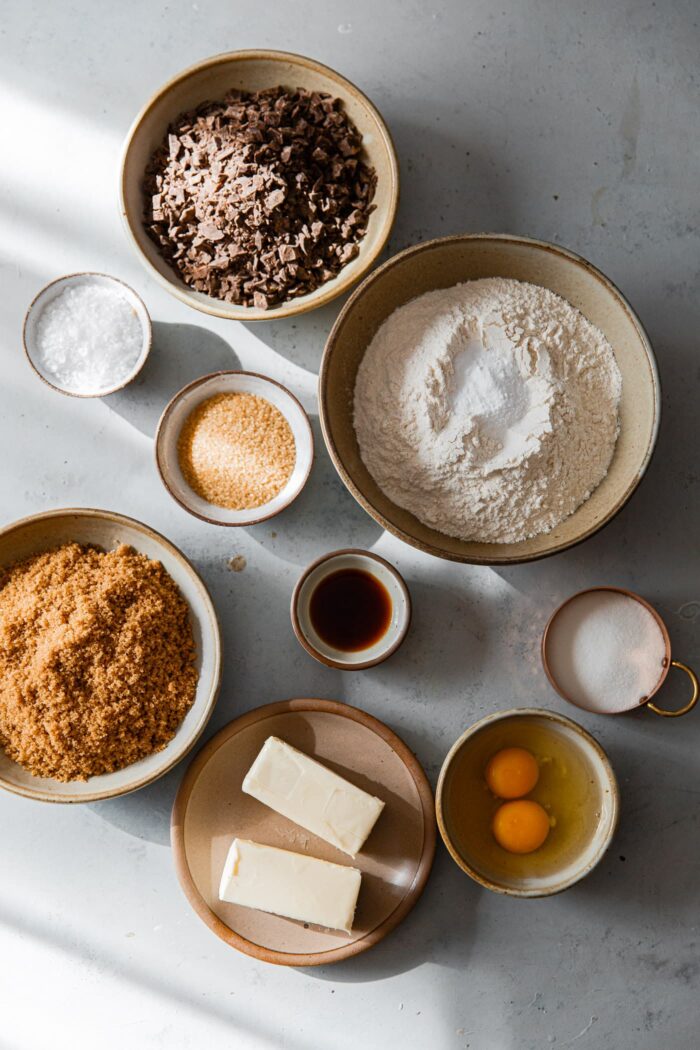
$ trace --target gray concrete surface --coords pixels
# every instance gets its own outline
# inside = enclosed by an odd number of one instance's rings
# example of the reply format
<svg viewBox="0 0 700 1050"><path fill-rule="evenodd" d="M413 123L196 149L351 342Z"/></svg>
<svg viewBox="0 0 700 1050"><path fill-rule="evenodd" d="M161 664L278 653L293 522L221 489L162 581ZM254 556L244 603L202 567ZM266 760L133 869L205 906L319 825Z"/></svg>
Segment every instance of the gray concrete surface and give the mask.
<svg viewBox="0 0 700 1050"><path fill-rule="evenodd" d="M515 0L265 3L5 0L0 25L2 112L0 490L2 523L48 507L82 504L119 509L164 531L191 556L209 583L223 620L226 654L225 684L207 735L249 707L296 694L336 697L361 706L391 724L414 748L434 781L450 744L467 724L496 708L532 704L565 709L544 680L537 656L538 635L553 605L576 588L602 582L631 586L652 600L667 620L677 657L700 666L700 582L698 578L698 187L699 183L698 4L692 3ZM295 321L244 328L190 312L157 288L130 252L116 214L116 176L121 140L143 100L176 70L217 51L252 46L296 49L336 67L367 91L392 126L402 165L403 197L390 251L444 232L487 230L521 233L556 241L585 254L614 280L637 308L656 348L664 389L664 416L656 459L632 503L600 536L551 561L504 571L441 564L385 537L344 492L323 451L304 497L280 519L233 533L196 522L167 498L154 469L151 440L157 415L170 394L189 378L234 361L287 378L311 403L314 373L337 305ZM440 847L428 890L410 918L375 950L342 965L312 972L269 968L228 950L190 912L175 880L168 843L168 813L183 770L125 800L70 809L0 797L0 1045L5 1050L112 1048L394 1048L693 1050L698 1044L698 824L700 713L674 724L643 713L622 719L580 717L608 749L623 788L623 818L615 844L593 877L560 897L534 903L500 899L470 883ZM147 372L127 393L91 403L63 398L40 385L22 359L19 332L25 306L42 283L61 273L89 267L115 273L139 289L156 320L156 345ZM371 545L397 562L415 597L415 623L401 652L379 669L349 676L318 666L298 647L289 625L288 600L297 575L311 557L339 544ZM235 553L248 559L244 572L232 574L226 562ZM668 702L682 698L682 683L669 688Z"/></svg>

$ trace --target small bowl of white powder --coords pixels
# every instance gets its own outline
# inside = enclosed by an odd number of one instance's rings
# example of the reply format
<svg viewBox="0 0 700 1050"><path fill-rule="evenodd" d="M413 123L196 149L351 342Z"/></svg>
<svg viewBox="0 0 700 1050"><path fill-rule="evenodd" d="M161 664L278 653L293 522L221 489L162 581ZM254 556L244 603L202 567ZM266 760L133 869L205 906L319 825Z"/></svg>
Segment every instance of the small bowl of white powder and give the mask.
<svg viewBox="0 0 700 1050"><path fill-rule="evenodd" d="M555 610L545 629L542 640L542 659L545 672L555 690L565 699L581 709L600 714L619 714L645 705L659 716L674 717L687 713L696 705L699 691L698 679L690 668L672 658L670 638L665 624L655 609L639 595L625 589L612 587L595 587L573 595ZM651 701L661 688L672 665L688 674L692 689L691 699L682 707L675 710L660 707Z"/></svg>
<svg viewBox="0 0 700 1050"><path fill-rule="evenodd" d="M85 272L58 278L43 288L31 303L25 316L23 334L25 353L34 371L52 388L64 394L79 397L102 397L125 387L141 371L150 350L152 335L150 316L141 298L121 280L104 274Z"/></svg>

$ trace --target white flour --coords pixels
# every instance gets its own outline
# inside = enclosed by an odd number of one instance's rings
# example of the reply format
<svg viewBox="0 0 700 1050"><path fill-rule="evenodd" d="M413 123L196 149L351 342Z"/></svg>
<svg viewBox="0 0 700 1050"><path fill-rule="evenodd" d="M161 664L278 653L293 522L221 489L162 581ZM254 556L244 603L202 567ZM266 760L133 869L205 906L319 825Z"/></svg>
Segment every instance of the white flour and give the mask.
<svg viewBox="0 0 700 1050"><path fill-rule="evenodd" d="M427 293L397 309L377 331L358 369L354 401L354 422L362 459L385 495L430 526L457 538L501 543L514 542L552 530L586 499L607 473L616 442L621 379L611 346L600 331L564 299L541 287L508 279L487 278Z"/></svg>

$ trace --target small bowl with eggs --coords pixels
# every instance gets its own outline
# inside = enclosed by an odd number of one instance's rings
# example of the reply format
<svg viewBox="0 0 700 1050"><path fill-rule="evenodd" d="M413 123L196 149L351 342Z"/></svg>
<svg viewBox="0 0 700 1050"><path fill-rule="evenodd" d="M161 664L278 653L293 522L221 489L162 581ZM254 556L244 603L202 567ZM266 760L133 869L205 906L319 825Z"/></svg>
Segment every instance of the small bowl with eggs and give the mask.
<svg viewBox="0 0 700 1050"><path fill-rule="evenodd" d="M494 713L475 723L455 742L442 765L436 793L437 820L441 836L457 865L479 884L495 892L518 897L542 897L559 893L585 878L601 860L615 833L619 812L619 788L605 751L588 732L569 718L547 710L525 708Z"/></svg>

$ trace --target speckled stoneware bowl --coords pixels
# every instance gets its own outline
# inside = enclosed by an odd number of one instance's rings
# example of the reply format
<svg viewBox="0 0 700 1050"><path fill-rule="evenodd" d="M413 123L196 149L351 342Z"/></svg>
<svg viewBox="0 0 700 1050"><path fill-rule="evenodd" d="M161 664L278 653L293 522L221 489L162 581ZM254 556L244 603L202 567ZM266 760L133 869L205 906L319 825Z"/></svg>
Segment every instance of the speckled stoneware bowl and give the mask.
<svg viewBox="0 0 700 1050"><path fill-rule="evenodd" d="M389 131L377 109L356 86L330 68L309 58L281 51L267 50L243 50L217 55L198 63L175 76L151 97L136 118L127 136L121 162L120 207L129 240L148 271L166 290L188 305L215 316L246 321L277 319L303 313L324 305L345 292L369 270L383 249L393 224L398 203L399 189L398 162ZM337 276L309 294L291 299L269 310L263 310L228 303L191 290L160 255L143 228L142 182L146 166L153 152L162 142L169 126L180 114L208 100L219 100L231 89L255 91L280 85L324 92L341 99L345 110L363 136L364 158L377 172L377 183L373 211L357 257L345 266Z"/></svg>
<svg viewBox="0 0 700 1050"><path fill-rule="evenodd" d="M163 750L113 773L67 783L48 778L35 777L11 759L0 749L0 787L20 795L40 801L69 803L90 802L129 793L150 783L169 771L190 751L205 728L216 702L221 679L221 642L219 625L214 607L205 585L191 564L177 548L159 533L139 521L109 511L83 508L51 510L16 522L0 530L0 566L7 566L30 555L70 542L93 544L110 551L123 542L152 559L160 561L177 585L189 606L197 654L198 679L195 700L172 740Z"/></svg>
<svg viewBox="0 0 700 1050"><path fill-rule="evenodd" d="M91 272L80 272L57 278L42 288L29 305L23 323L23 344L26 357L35 373L51 388L65 395L84 398L104 397L124 388L139 374L145 363L152 345L152 326L148 311L142 300L131 287L119 279L106 274ZM56 377L46 370L39 358L36 335L38 322L45 307L64 291L83 285L108 288L121 296L129 305L138 319L142 335L141 349L138 358L128 374L115 383L94 389L70 389L60 385Z"/></svg>
<svg viewBox="0 0 700 1050"><path fill-rule="evenodd" d="M658 374L652 348L639 320L621 293L602 273L578 255L549 243L499 234L476 234L449 237L425 242L396 255L368 277L345 304L327 340L319 381L320 418L329 453L344 483L367 512L387 530L418 549L445 559L478 564L511 564L535 560L569 548L597 532L623 508L647 469L657 438L660 415L660 391ZM489 277L511 278L543 286L565 298L603 331L613 348L623 381L620 411L621 431L608 475L583 505L551 532L518 543L498 544L458 540L432 529L388 498L370 475L361 458L353 424L353 394L358 367L377 329L394 310L423 293L469 280Z"/></svg>
<svg viewBox="0 0 700 1050"><path fill-rule="evenodd" d="M412 608L410 594L403 578L396 568L383 558L369 551L350 548L327 553L308 566L297 582L291 600L291 618L296 637L310 655L327 666L344 670L361 670L378 664L389 658L402 644L410 627ZM385 633L369 647L354 651L339 650L324 641L315 630L310 613L311 598L317 585L329 575L345 569L358 569L376 577L386 589L391 601L391 618Z"/></svg>
<svg viewBox="0 0 700 1050"><path fill-rule="evenodd" d="M440 773L436 793L436 812L439 830L447 849L460 868L482 886L495 892L517 897L543 897L558 893L570 887L588 875L603 857L615 833L619 814L619 790L613 770L604 750L591 735L573 720L552 711L525 708L496 712L478 721L463 733L447 754ZM581 835L575 850L570 850L543 874L505 874L481 854L474 842L461 843L453 821L451 797L452 780L457 762L471 764L481 778L488 757L501 746L514 746L517 742L517 734L510 740L493 743L506 726L508 730L526 721L533 722L549 734L559 734L573 747L586 770L592 788L584 805L597 808L591 814L590 831Z"/></svg>
<svg viewBox="0 0 700 1050"><path fill-rule="evenodd" d="M288 507L299 496L307 481L313 464L314 452L313 433L309 419L299 401L287 388L270 378L256 373L232 370L213 373L199 378L176 393L164 410L158 425L155 441L156 464L161 478L170 495L188 512L210 524L241 527L256 524L273 517ZM292 430L296 448L296 459L293 471L285 485L273 499L257 507L238 510L218 506L209 502L195 492L186 481L180 468L178 454L179 435L186 420L197 405L214 396L228 393L246 393L265 398L281 412Z"/></svg>

